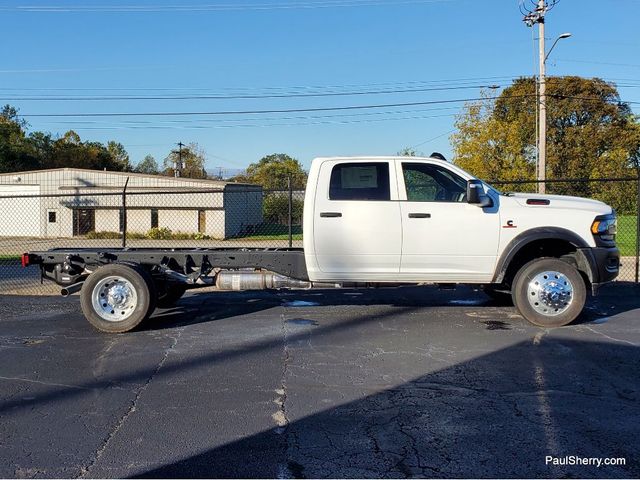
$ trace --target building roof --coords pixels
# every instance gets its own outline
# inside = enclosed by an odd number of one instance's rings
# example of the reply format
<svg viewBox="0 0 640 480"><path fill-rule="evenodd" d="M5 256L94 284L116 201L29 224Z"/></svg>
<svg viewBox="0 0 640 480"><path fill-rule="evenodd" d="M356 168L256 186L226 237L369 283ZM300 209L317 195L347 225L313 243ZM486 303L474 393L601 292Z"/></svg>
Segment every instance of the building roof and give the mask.
<svg viewBox="0 0 640 480"><path fill-rule="evenodd" d="M218 186L231 185L249 185L256 186L252 184L232 182L218 180L202 179L197 179L185 177L172 177L161 175L146 174L140 173L105 170L97 170L77 168L55 168L53 169L46 169L0 173L0 177L13 176L31 174L40 174L54 172L82 172L94 174L102 174L117 175L127 177L146 178L164 180L192 182Z"/></svg>

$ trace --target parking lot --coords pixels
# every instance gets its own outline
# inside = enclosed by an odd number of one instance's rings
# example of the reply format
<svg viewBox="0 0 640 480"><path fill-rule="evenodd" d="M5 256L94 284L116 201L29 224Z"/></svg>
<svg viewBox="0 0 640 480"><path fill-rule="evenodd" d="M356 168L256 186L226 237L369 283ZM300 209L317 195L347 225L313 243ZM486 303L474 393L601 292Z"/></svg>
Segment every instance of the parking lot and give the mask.
<svg viewBox="0 0 640 480"><path fill-rule="evenodd" d="M143 330L121 335L104 335L93 330L80 314L78 297L0 296L0 477L548 477L640 477L640 421L640 291L637 286L620 284L605 287L576 325L550 331L530 326L513 308L494 305L481 293L462 287L450 292L428 287L274 293L265 292L189 294L172 310L159 310ZM625 458L625 466L552 465L547 457Z"/></svg>

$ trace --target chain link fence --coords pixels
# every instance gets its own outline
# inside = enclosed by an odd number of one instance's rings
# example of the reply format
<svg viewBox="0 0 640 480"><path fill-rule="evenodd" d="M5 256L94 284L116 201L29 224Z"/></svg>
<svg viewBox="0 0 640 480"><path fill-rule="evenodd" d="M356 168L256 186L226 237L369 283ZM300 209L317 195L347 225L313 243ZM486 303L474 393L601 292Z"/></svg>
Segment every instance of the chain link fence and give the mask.
<svg viewBox="0 0 640 480"><path fill-rule="evenodd" d="M265 190L258 186L215 182L180 180L187 183L178 187L163 179L151 184L129 182L125 174L109 185L103 182L99 187L83 185L61 193L59 186L53 194L41 187L23 184L16 188L0 185L0 294L58 294L60 289L51 282L40 283L39 270L35 268L22 269L19 256L25 251L41 251L53 248L177 248L181 247L194 248L271 248L302 247L304 191L291 188L287 190ZM640 181L634 178L618 179L573 179L547 181L546 193L569 194L601 199L614 207L619 215L617 242L622 254L622 265L619 280L638 282L638 229ZM495 180L494 185L504 191L514 190L534 192L538 188L535 181L503 182Z"/></svg>

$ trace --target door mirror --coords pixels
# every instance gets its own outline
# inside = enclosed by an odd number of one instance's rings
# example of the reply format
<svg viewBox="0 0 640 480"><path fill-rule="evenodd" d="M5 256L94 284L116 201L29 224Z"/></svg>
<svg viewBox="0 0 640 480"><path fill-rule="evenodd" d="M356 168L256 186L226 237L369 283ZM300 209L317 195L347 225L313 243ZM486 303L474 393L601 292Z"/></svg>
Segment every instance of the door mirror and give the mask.
<svg viewBox="0 0 640 480"><path fill-rule="evenodd" d="M489 207L493 205L493 203L491 199L484 191L483 183L479 180L475 179L467 180L467 202L481 207Z"/></svg>

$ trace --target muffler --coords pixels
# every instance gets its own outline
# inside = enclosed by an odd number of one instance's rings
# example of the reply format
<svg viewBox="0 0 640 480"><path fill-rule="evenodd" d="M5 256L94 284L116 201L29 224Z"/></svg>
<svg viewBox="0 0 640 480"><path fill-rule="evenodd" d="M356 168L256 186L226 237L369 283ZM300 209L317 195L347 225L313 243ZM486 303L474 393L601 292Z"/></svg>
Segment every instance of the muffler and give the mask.
<svg viewBox="0 0 640 480"><path fill-rule="evenodd" d="M312 288L311 282L294 279L289 277L271 272L266 272L226 271L221 271L216 276L216 287L220 290L230 290L234 291L249 290L280 289L280 288L297 289L308 289Z"/></svg>

